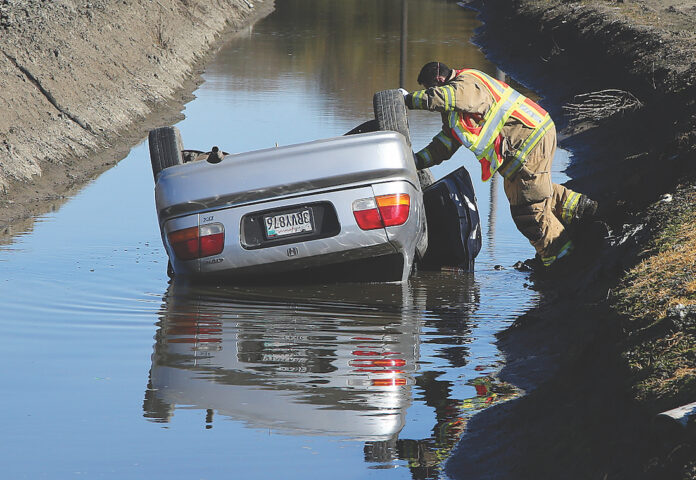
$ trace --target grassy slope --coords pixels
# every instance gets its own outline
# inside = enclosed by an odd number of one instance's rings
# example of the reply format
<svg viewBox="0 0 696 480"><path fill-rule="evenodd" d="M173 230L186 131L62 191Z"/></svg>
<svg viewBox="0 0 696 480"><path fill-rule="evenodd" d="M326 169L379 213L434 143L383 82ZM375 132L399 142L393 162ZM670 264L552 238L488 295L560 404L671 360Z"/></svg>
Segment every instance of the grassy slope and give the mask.
<svg viewBox="0 0 696 480"><path fill-rule="evenodd" d="M643 259L626 273L612 296L614 310L621 315L626 336L622 354L631 370L630 386L637 400L654 412L692 402L696 397L696 322L674 325L672 308L679 305L696 305L696 190L692 187L681 187L675 192L670 201L661 201L651 207L647 227L653 234L642 255Z"/></svg>

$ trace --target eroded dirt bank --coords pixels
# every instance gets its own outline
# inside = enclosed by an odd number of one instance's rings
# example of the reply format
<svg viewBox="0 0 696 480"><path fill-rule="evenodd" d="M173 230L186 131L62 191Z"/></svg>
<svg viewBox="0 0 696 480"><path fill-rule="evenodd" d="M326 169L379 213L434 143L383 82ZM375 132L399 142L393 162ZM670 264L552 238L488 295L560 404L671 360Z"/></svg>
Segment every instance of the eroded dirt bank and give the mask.
<svg viewBox="0 0 696 480"><path fill-rule="evenodd" d="M576 478L589 479L660 478L696 478L696 453L692 432L677 430L666 435L654 422L655 414L696 400L696 330L692 306L696 301L694 219L696 188L694 181L696 1L632 0L615 1L487 0L473 4L486 23L477 39L492 59L518 80L540 92L562 131L562 144L574 153L571 186L600 200L609 209L603 214L613 233L601 250L581 252L585 259L573 269L551 278L533 274L543 297L542 304L501 335L499 345L509 361L500 376L528 390L526 397L484 411L469 424L469 434L446 466L451 478ZM583 104L580 95L617 89L639 101L624 109L606 98L595 109L598 118L568 117L563 106Z"/></svg>
<svg viewBox="0 0 696 480"><path fill-rule="evenodd" d="M80 1L0 0L0 171L0 239L31 227L31 215L55 208L73 190L116 162L154 125L171 121L178 113L183 99L194 89L194 70L215 45L221 34L238 30L273 10L273 0L124 0L120 1L102 0Z"/></svg>

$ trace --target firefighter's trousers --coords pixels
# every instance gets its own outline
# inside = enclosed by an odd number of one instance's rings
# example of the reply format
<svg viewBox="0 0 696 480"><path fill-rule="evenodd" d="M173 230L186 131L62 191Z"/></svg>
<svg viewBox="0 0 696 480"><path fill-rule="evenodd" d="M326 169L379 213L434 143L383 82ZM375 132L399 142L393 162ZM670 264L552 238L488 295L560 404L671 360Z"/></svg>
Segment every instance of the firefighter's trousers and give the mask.
<svg viewBox="0 0 696 480"><path fill-rule="evenodd" d="M565 227L572 221L580 194L551 182L551 166L556 148L556 130L552 127L529 154L525 163L516 174L504 180L504 189L510 204L512 217L518 229L530 242L546 266L572 251L572 246Z"/></svg>

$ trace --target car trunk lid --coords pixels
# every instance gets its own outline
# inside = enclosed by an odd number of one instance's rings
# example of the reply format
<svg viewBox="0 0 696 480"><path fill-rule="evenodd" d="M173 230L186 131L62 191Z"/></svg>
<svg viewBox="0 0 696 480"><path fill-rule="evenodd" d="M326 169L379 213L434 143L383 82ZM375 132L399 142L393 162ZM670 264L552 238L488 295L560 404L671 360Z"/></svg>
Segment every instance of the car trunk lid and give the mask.
<svg viewBox="0 0 696 480"><path fill-rule="evenodd" d="M226 156L220 163L214 164L202 161L166 168L160 175L155 189L157 209L161 222L171 217L203 211L242 205L310 193L395 180L405 180L417 187L418 179L410 148L402 135L394 132L376 132L329 139Z"/></svg>

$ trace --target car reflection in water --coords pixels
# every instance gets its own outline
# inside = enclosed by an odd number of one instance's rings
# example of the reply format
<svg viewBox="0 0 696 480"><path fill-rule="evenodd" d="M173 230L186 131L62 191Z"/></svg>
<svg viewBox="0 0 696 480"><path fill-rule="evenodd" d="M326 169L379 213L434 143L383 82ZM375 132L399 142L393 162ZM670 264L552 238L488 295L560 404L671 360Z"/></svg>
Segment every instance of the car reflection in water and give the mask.
<svg viewBox="0 0 696 480"><path fill-rule="evenodd" d="M177 405L204 409L245 421L251 426L298 434L338 435L368 441L390 439L403 428L405 410L409 405L418 352L419 321L418 316L401 314L408 288L400 285L372 285L368 290L379 298L370 299L365 291L361 290L362 307L345 303L319 302L303 303L302 299L280 298L273 290L266 290L267 297L258 297L259 291L180 285L174 282L168 291L156 339L149 385L144 406L146 417L168 423Z"/></svg>
<svg viewBox="0 0 696 480"><path fill-rule="evenodd" d="M215 414L243 421L251 428L265 428L287 434L339 436L364 441L365 461L374 466L394 464L395 460L407 461L415 479L435 476L463 433L469 413L510 395L484 375L468 382L476 387L477 397L463 400L452 398L452 382L437 378L448 369L466 366L472 326L469 319L480 303L478 289L472 274L449 276L435 273L427 282L427 275L405 284L336 285L286 288L261 287L253 288L193 285L173 282L165 295L143 409L145 417L156 422L171 422L176 408L205 410L206 428L212 428ZM429 439L398 439L414 389L422 402L435 411L434 427ZM427 358L428 371L418 368L421 341L437 344L436 358Z"/></svg>

